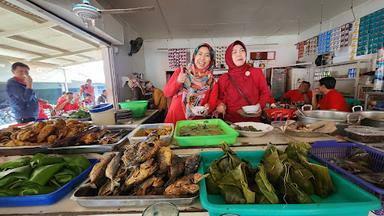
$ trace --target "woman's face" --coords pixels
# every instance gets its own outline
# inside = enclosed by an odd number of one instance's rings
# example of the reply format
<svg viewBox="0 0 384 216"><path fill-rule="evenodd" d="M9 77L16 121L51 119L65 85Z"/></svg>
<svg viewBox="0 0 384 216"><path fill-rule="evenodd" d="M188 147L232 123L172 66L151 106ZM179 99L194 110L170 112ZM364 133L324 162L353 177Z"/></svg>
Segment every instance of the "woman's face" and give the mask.
<svg viewBox="0 0 384 216"><path fill-rule="evenodd" d="M201 47L198 51L196 55L195 54L194 62L195 66L199 69L204 69L208 68L209 65L211 61L210 53L208 48L206 47Z"/></svg>
<svg viewBox="0 0 384 216"><path fill-rule="evenodd" d="M238 44L234 46L232 52L232 59L234 64L239 67L240 66L244 65L246 60L246 52L244 48L240 45Z"/></svg>

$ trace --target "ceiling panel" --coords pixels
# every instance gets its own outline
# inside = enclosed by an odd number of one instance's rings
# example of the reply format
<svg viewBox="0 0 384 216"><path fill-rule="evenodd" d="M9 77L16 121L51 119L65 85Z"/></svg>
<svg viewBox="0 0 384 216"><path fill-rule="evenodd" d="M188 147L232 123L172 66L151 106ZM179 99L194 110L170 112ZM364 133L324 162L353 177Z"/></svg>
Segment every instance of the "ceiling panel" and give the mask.
<svg viewBox="0 0 384 216"><path fill-rule="evenodd" d="M99 49L99 45L75 33L71 32L36 15L17 7L6 1L0 0L0 55L2 60L6 60L11 62L18 61L25 61L29 63L49 63L57 65L72 65L89 61L97 60L101 59L101 54ZM81 57L83 50L89 52ZM90 53L89 50L96 50ZM71 53L76 51L76 55Z"/></svg>
<svg viewBox="0 0 384 216"><path fill-rule="evenodd" d="M122 18L134 28L140 35L146 39L173 38L205 37L211 35L223 37L230 36L266 36L275 35L294 34L299 31L299 22L301 31L309 28L319 23L321 16L321 4L323 1L323 20L329 19L341 13L350 9L351 0L270 0L202 0L132 0L128 1L124 0L98 0L113 8L128 8L141 6L156 5L156 10L152 12L142 12L132 14L118 15ZM353 0L354 7L369 0ZM163 11L164 19L161 14Z"/></svg>

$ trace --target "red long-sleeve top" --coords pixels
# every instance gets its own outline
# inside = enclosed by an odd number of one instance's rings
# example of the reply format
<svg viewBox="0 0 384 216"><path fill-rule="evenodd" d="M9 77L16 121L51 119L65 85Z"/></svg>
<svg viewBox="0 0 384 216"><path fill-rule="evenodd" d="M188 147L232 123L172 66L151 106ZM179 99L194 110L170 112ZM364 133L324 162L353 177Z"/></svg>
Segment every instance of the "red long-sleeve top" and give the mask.
<svg viewBox="0 0 384 216"><path fill-rule="evenodd" d="M170 98L171 96L172 100L165 120L166 123L171 123L176 124L177 121L182 120L186 120L185 113L185 109L184 105L182 101L182 84L177 82L177 78L181 71L181 68L177 68L174 73L164 88L164 93L165 97ZM215 82L210 90L206 91L205 96L203 100L201 105L209 104L209 113L216 109L218 94L218 86L216 82ZM197 119L201 117L196 117Z"/></svg>
<svg viewBox="0 0 384 216"><path fill-rule="evenodd" d="M248 118L244 117L236 112L244 106L260 104L262 109L263 109L270 99L271 95L265 78L260 68L255 68L251 67L247 70L250 72L248 77L244 72L229 73L230 75L240 88L247 97L252 104L248 104L246 100L242 97L236 87L232 83L229 78L229 74L224 74L220 77L218 82L219 88L219 100L225 104L227 108L224 119L227 121L233 122L254 121L259 121L259 118Z"/></svg>

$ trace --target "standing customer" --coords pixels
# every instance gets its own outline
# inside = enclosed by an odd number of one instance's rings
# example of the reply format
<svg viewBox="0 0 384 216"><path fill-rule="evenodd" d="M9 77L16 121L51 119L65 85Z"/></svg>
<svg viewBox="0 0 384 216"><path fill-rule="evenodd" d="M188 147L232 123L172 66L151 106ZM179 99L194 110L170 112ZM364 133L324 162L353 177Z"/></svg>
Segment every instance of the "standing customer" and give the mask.
<svg viewBox="0 0 384 216"><path fill-rule="evenodd" d="M105 88L102 92L102 94L98 97L97 101L97 105L105 103L107 103L107 92Z"/></svg>
<svg viewBox="0 0 384 216"><path fill-rule="evenodd" d="M228 73L223 74L219 79L218 83L219 85L219 100L220 102L217 108L217 112L224 114L224 119L231 122L256 121L260 121L260 117L262 110L268 102L270 102L271 95L265 78L260 68L255 68L247 64L246 63L246 54L247 54L245 45L240 41L236 41L229 45L226 51L225 56L226 63L229 68ZM260 109L254 114L247 114L242 109L243 106L256 105L260 103Z"/></svg>
<svg viewBox="0 0 384 216"><path fill-rule="evenodd" d="M94 100L95 102L95 98L94 87L92 85L92 81L91 79L87 79L85 84L83 85L81 85L80 90L80 97L81 97L85 98L85 94L90 94L93 102Z"/></svg>
<svg viewBox="0 0 384 216"><path fill-rule="evenodd" d="M187 68L177 68L171 78L164 88L164 95L167 97L172 97L172 101L165 120L166 123L171 123L176 124L177 121L182 120L200 118L204 118L215 109L217 101L218 92L218 88L213 76L213 68L215 64L215 55L214 51L210 45L204 43L196 48L193 54L192 61ZM196 106L200 108L204 106L205 110L196 110Z"/></svg>
<svg viewBox="0 0 384 216"><path fill-rule="evenodd" d="M12 72L15 76L7 81L6 91L8 96L9 103L12 111L18 123L25 123L37 120L39 112L38 100L35 93L32 88L32 84L33 80L29 74L29 66L21 62L17 62L12 65Z"/></svg>

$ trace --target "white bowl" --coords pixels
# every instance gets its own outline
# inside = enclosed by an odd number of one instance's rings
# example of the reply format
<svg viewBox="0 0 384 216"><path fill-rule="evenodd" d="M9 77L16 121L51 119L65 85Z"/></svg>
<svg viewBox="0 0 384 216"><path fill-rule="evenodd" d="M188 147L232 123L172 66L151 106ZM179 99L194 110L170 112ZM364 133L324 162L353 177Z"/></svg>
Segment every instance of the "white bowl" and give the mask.
<svg viewBox="0 0 384 216"><path fill-rule="evenodd" d="M243 111L249 114L253 114L259 111L260 107L260 104L255 104L257 105L244 106L242 107Z"/></svg>
<svg viewBox="0 0 384 216"><path fill-rule="evenodd" d="M205 106L194 106L196 107L191 107L191 111L197 116L203 116L205 113L207 109Z"/></svg>
<svg viewBox="0 0 384 216"><path fill-rule="evenodd" d="M253 131L237 130L241 135L248 137L259 137L263 136L267 133L272 131L273 129L274 128L270 125L256 122L239 122L232 125L234 125L241 126L239 127L251 126L262 131L257 132Z"/></svg>

